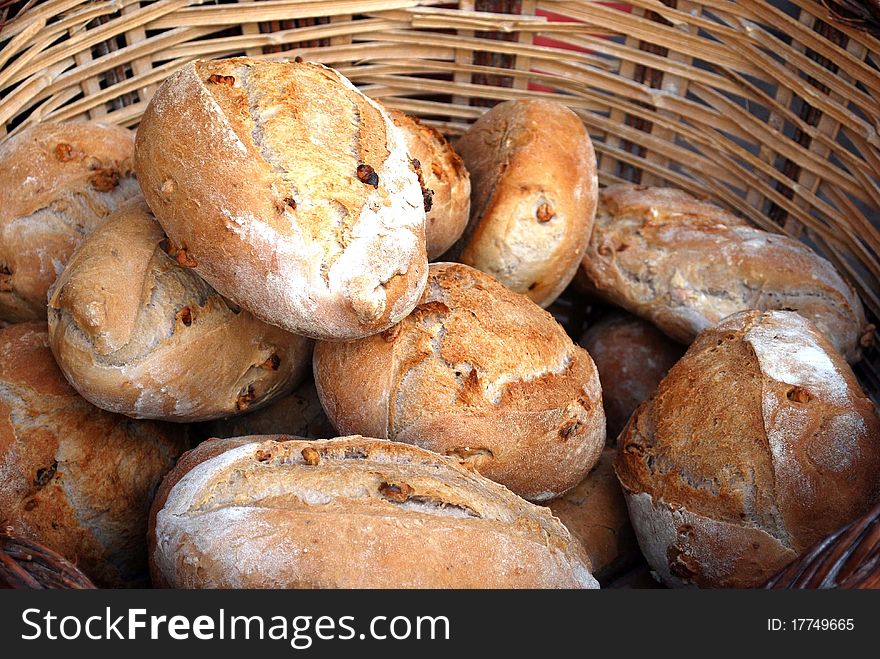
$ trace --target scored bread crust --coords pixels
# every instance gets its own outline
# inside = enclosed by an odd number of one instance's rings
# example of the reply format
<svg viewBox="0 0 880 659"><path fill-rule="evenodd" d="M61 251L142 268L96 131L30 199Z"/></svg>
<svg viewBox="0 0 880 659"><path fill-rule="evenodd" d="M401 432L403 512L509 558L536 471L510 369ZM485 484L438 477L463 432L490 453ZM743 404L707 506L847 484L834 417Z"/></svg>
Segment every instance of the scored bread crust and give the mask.
<svg viewBox="0 0 880 659"><path fill-rule="evenodd" d="M42 123L23 130L0 143L0 178L4 191L0 212L0 319L15 322L46 319L46 292L65 265L69 256L81 239L102 223L118 204L139 194L137 183L132 174L133 132L123 128L98 122L79 122L63 124Z"/></svg>
<svg viewBox="0 0 880 659"><path fill-rule="evenodd" d="M529 500L546 501L576 485L597 460L605 441L605 420L597 371L588 353L573 343L553 317L526 298L509 290L486 274L462 264L431 264L426 291L412 314L385 333L350 343L317 343L313 364L319 396L330 420L341 434L357 433L406 442L466 461L483 474Z"/></svg>
<svg viewBox="0 0 880 659"><path fill-rule="evenodd" d="M630 512L643 552L667 584L733 587L756 586L817 541L867 510L880 494L880 422L872 402L863 394L851 369L816 326L796 313L781 311L736 313L700 335L685 355L670 371L652 398L640 406L619 438L616 471L626 493Z"/></svg>
<svg viewBox="0 0 880 659"><path fill-rule="evenodd" d="M433 260L445 253L462 234L468 222L471 190L469 174L462 160L443 136L435 129L423 123L417 118L394 109L386 109L395 126L403 130L410 155L420 161L425 187L432 191L432 207L426 217L426 242L428 259Z"/></svg>
<svg viewBox="0 0 880 659"><path fill-rule="evenodd" d="M191 62L163 83L147 108L137 134L134 164L146 199L171 240L183 250L191 264L215 289L262 320L298 334L325 339L351 339L384 330L411 311L422 290L427 272L424 201L417 173L407 155L404 137L380 107L334 70L315 63L259 61L239 58Z"/></svg>
<svg viewBox="0 0 880 659"><path fill-rule="evenodd" d="M134 199L124 204L74 252L67 267L50 292L49 325L51 347L64 374L82 396L100 408L138 418L149 418L183 422L223 417L259 407L293 390L309 370L313 342L257 320L249 312L236 310L196 274L182 266L162 249L166 236L142 199Z"/></svg>
<svg viewBox="0 0 880 659"><path fill-rule="evenodd" d="M38 541L73 562L101 587L148 586L146 538L148 508L160 480L187 447L187 428L168 424L133 420L99 410L80 397L66 382L49 351L46 323L27 322L0 330L0 528L11 526L15 534Z"/></svg>
<svg viewBox="0 0 880 659"><path fill-rule="evenodd" d="M597 588L587 557L561 524L545 509L526 503L502 487L442 457L409 445L356 436L327 440L307 440L286 436L258 436L205 442L185 456L163 482L151 510L150 548L152 580L158 587L229 588Z"/></svg>
<svg viewBox="0 0 880 659"><path fill-rule="evenodd" d="M811 319L851 363L861 358L861 342L871 335L859 297L830 264L796 239L755 229L730 213L679 190L616 184L602 190L593 233L582 266L596 292L607 300L649 320L675 340L689 344L699 332L735 312L751 309L789 309Z"/></svg>
<svg viewBox="0 0 880 659"><path fill-rule="evenodd" d="M471 175L471 218L464 235L450 253L451 260L458 260L490 274L511 289L546 307L564 290L576 273L588 243L596 210L598 183L595 153L587 130L576 114L562 104L543 100L519 100L500 103L483 115L454 145Z"/></svg>
<svg viewBox="0 0 880 659"><path fill-rule="evenodd" d="M639 404L650 396L671 367L685 353L685 347L673 341L648 322L625 313L612 313L591 326L579 342L590 354L597 368L602 388L603 402L607 420L608 445L616 445L617 437Z"/></svg>

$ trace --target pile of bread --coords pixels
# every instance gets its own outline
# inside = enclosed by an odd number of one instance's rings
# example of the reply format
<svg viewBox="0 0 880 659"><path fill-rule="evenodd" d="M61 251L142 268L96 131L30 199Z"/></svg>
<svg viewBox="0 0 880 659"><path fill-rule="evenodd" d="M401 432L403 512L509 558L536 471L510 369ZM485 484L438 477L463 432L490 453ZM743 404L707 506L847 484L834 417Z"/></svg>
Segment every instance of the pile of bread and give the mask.
<svg viewBox="0 0 880 659"><path fill-rule="evenodd" d="M543 100L506 101L487 112L451 147L438 132L365 96L336 71L312 62L233 59L190 63L169 78L154 95L136 133L97 122L31 126L0 143L0 497L0 524L61 552L102 586L225 587L599 587L643 556L664 585L756 587L822 537L864 512L880 497L880 418L850 369L872 334L858 298L832 265L792 238L759 231L720 208L679 191L618 185L598 190L595 153L581 119L563 105ZM616 305L576 344L546 308L571 284L582 303Z"/></svg>

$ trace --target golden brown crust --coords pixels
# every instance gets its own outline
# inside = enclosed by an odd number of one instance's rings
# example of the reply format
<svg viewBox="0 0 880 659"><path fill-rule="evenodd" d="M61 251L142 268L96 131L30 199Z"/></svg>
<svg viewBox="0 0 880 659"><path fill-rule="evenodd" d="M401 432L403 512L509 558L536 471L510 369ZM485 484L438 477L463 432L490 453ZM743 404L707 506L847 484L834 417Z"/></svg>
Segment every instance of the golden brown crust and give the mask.
<svg viewBox="0 0 880 659"><path fill-rule="evenodd" d="M217 290L262 320L298 334L329 339L350 339L381 331L409 313L424 285L427 263L424 238L425 212L419 179L407 156L404 137L383 111L336 72L315 63L276 62L238 59L199 61L185 66L160 87L144 114L136 141L135 166L147 201L173 243L184 251L193 268Z"/></svg>
<svg viewBox="0 0 880 659"><path fill-rule="evenodd" d="M462 160L443 136L435 129L422 123L417 117L410 116L398 110L389 109L388 113L395 125L404 131L410 155L420 161L425 185L431 192L432 206L426 217L426 242L428 259L433 260L445 253L463 233L469 217L471 188L469 175Z"/></svg>
<svg viewBox="0 0 880 659"><path fill-rule="evenodd" d="M603 583L610 580L637 560L640 554L634 532L630 523L623 494L613 468L616 451L610 448L604 450L598 462L586 477L574 488L547 504L551 511L581 544L591 561L593 574Z"/></svg>
<svg viewBox="0 0 880 659"><path fill-rule="evenodd" d="M138 186L132 174L133 133L126 129L96 121L64 124L37 124L0 143L0 179L4 189L3 202L0 206L0 319L15 322L45 319L47 290L64 266L69 256L81 239L102 223L119 203L138 194Z"/></svg>
<svg viewBox="0 0 880 659"><path fill-rule="evenodd" d="M51 347L65 376L85 398L100 408L134 417L184 422L222 417L257 408L291 391L302 379L310 365L312 341L261 322L247 312L232 308L217 292L163 249L167 244L164 233L142 199L134 199L122 205L107 222L85 239L50 292L49 328Z"/></svg>
<svg viewBox="0 0 880 659"><path fill-rule="evenodd" d="M414 312L386 333L349 343L318 342L313 363L317 388L328 416L340 433L364 433L410 443L464 460L485 475L530 500L545 501L576 485L598 458L605 440L605 423L597 372L587 352L574 345L553 317L522 296L512 292L487 275L463 264L431 264L427 288Z"/></svg>
<svg viewBox="0 0 880 659"><path fill-rule="evenodd" d="M671 340L650 323L625 313L612 313L596 322L583 336L579 342L590 354L596 365L602 387L603 402L607 420L607 444L615 447L617 437L638 405L650 396L669 369L685 353L685 347Z"/></svg>
<svg viewBox="0 0 880 659"><path fill-rule="evenodd" d="M600 296L650 321L675 340L689 344L697 333L735 312L751 309L789 309L811 319L851 363L860 359L860 341L865 331L864 312L859 298L831 264L794 239L750 227L740 219L714 205L700 201L679 190L619 185L602 190L593 233L582 266Z"/></svg>
<svg viewBox="0 0 880 659"><path fill-rule="evenodd" d="M441 457L409 445L355 436L329 440L303 440L282 435L207 441L185 456L161 486L151 513L151 568L155 584L174 587L425 588L585 588L598 586L590 574L589 561L564 527L546 510L523 501L505 489Z"/></svg>
<svg viewBox="0 0 880 659"><path fill-rule="evenodd" d="M756 586L796 555L868 508L880 492L880 420L871 401L862 392L849 366L813 324L794 312L739 312L700 334L683 358L671 369L652 397L640 406L621 435L616 471L627 494L631 515L643 551L667 583L724 586ZM751 542L759 546L746 557L736 555Z"/></svg>
<svg viewBox="0 0 880 659"><path fill-rule="evenodd" d="M48 348L48 337L44 323L23 323L0 331L0 525L11 525L17 534L39 541L74 562L101 587L142 586L147 585L145 535L148 509L159 481L186 447L186 429L153 422L139 422L98 410L78 396L64 380Z"/></svg>
<svg viewBox="0 0 880 659"><path fill-rule="evenodd" d="M471 176L471 219L463 237L451 252L451 256L492 275L511 289L525 295L542 306L547 306L562 292L574 276L587 245L595 216L598 190L595 154L587 131L578 116L562 104L541 100L518 100L501 103L482 116L455 144Z"/></svg>

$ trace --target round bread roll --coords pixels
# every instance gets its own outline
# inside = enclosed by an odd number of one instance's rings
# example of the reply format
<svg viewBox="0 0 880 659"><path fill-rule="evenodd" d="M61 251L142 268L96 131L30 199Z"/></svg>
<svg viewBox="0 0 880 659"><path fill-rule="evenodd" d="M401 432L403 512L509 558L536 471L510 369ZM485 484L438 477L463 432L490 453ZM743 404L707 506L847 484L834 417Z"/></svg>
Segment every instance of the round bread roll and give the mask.
<svg viewBox="0 0 880 659"><path fill-rule="evenodd" d="M755 229L728 212L679 190L620 185L603 189L596 224L582 267L599 295L652 322L672 338L687 345L703 330L735 312L746 310L793 310L812 320L851 363L861 358L861 340L869 340L873 327L866 327L863 307L857 295L829 263L796 239Z"/></svg>
<svg viewBox="0 0 880 659"><path fill-rule="evenodd" d="M147 107L136 137L135 166L146 200L178 251L180 263L193 268L220 293L263 320L294 333L322 339L352 339L383 331L411 312L423 289L427 272L425 245L425 203L418 170L408 157L404 136L383 110L336 71L315 63L264 61L238 58L189 63L163 83Z"/></svg>
<svg viewBox="0 0 880 659"><path fill-rule="evenodd" d="M0 320L15 322L45 319L47 290L65 266L69 256L80 241L97 226L123 201L139 194L138 185L132 174L133 133L127 129L96 122L61 124L38 124L24 130L0 143L0 180L4 189L0 208Z"/></svg>
<svg viewBox="0 0 880 659"><path fill-rule="evenodd" d="M160 480L187 447L185 427L138 421L100 411L81 398L65 381L50 352L45 323L30 322L0 330L0 527L11 526L16 534L42 543L76 564L100 587L144 587L148 584L146 538L148 509Z"/></svg>
<svg viewBox="0 0 880 659"><path fill-rule="evenodd" d="M605 421L597 372L588 353L574 344L554 318L526 298L509 290L484 273L462 264L431 264L426 291L413 313L387 332L351 343L317 343L313 365L319 395L330 420L341 434L361 433L405 442L466 461L484 475L531 501L548 501L576 485L597 461L605 441Z"/></svg>
<svg viewBox="0 0 880 659"><path fill-rule="evenodd" d="M629 314L613 313L591 326L579 342L590 354L596 365L602 387L603 402L607 421L608 445L615 446L617 437L638 405L652 394L664 376L685 352L685 348L670 339L651 324Z"/></svg>
<svg viewBox="0 0 880 659"><path fill-rule="evenodd" d="M757 587L821 538L865 512L880 495L880 420L871 401L863 394L851 369L816 326L795 312L739 312L700 334L683 358L669 372L652 398L639 407L620 437L616 471L624 489L630 516L644 555L666 584L674 586Z"/></svg>
<svg viewBox="0 0 880 659"><path fill-rule="evenodd" d="M306 440L284 436L208 440L186 455L164 481L152 506L150 538L151 571L155 586L182 588L598 588L586 556L564 527L545 509L529 504L496 484L440 456L412 446L356 436L327 440Z"/></svg>
<svg viewBox="0 0 880 659"><path fill-rule="evenodd" d="M612 579L638 560L641 555L628 515L621 488L613 469L613 465L616 453L615 449L605 449L596 465L578 485L560 497L547 504L552 513L562 522L575 539L579 541L590 560L594 576L602 583Z"/></svg>
<svg viewBox="0 0 880 659"><path fill-rule="evenodd" d="M313 380L309 378L292 393L271 403L258 411L203 423L200 429L202 438L224 438L257 435L284 434L308 438L319 438L335 436L335 430L323 410Z"/></svg>
<svg viewBox="0 0 880 659"><path fill-rule="evenodd" d="M112 217L84 240L51 290L49 302L49 328L51 348L65 376L83 397L103 409L135 417L184 422L211 419L254 409L291 392L309 370L313 342L257 320L250 313L232 308L215 290L163 250L165 235L141 198L124 203Z"/></svg>
<svg viewBox="0 0 880 659"><path fill-rule="evenodd" d="M403 131L410 156L419 160L425 188L430 190L431 207L426 217L426 243L428 260L433 260L445 253L463 233L469 218L471 188L469 175L462 160L442 135L435 129L422 123L415 117L409 116L398 110L388 109L388 113L395 125Z"/></svg>
<svg viewBox="0 0 880 659"><path fill-rule="evenodd" d="M543 100L519 100L500 103L486 113L455 144L471 176L471 218L463 237L449 255L491 275L513 290L546 307L564 290L575 274L586 249L595 216L598 190L596 157L587 130L576 114L561 104Z"/></svg>

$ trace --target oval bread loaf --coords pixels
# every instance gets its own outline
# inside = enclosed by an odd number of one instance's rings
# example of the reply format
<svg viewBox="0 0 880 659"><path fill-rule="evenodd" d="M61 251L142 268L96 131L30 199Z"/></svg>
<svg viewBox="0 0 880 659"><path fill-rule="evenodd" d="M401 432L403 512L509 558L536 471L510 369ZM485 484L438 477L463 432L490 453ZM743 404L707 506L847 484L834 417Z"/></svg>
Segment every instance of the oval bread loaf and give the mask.
<svg viewBox="0 0 880 659"><path fill-rule="evenodd" d="M669 372L652 398L639 407L620 437L616 471L623 486L631 518L644 556L668 586L756 587L814 543L869 509L880 493L880 420L872 402L863 394L849 366L813 324L796 313L781 311L736 313L699 335L684 357Z"/></svg>
<svg viewBox="0 0 880 659"><path fill-rule="evenodd" d="M238 311L195 274L164 251L165 235L141 198L122 205L112 217L81 244L51 291L49 325L51 346L63 373L84 398L101 408L136 418L149 418L183 422L217 418L257 408L293 390L309 370L313 341L259 321L246 311Z"/></svg>
<svg viewBox="0 0 880 659"><path fill-rule="evenodd" d="M587 352L573 343L553 317L522 295L514 293L486 274L462 264L431 264L427 288L414 313L383 334L347 343L318 342L313 364L318 393L330 420L341 434L360 433L409 443L466 461L483 474L533 502L549 500L577 484L597 460L605 441L605 420L597 371Z"/></svg>
<svg viewBox="0 0 880 659"><path fill-rule="evenodd" d="M582 266L599 295L655 324L676 341L691 343L697 333L735 312L751 309L768 310L791 309L812 320L850 362L860 359L862 339L870 336L859 297L830 264L797 240L747 226L744 221L711 204L699 201L681 190L620 185L602 190L595 228Z"/></svg>
<svg viewBox="0 0 880 659"><path fill-rule="evenodd" d="M74 562L100 587L148 586L146 538L148 509L159 482L187 447L186 428L169 424L133 420L99 410L81 398L66 382L49 351L46 324L30 322L0 330L0 526L11 526L17 535L36 540Z"/></svg>
<svg viewBox="0 0 880 659"><path fill-rule="evenodd" d="M500 103L483 115L455 144L471 176L471 217L464 235L449 256L490 274L512 290L525 295L541 306L547 306L564 290L576 272L587 245L595 216L598 188L595 154L587 130L576 114L561 104L543 100L519 100Z"/></svg>
<svg viewBox="0 0 880 659"><path fill-rule="evenodd" d="M602 387L603 402L607 420L608 445L616 445L617 437L638 405L650 396L671 367L685 353L685 347L673 341L648 322L625 313L611 313L591 326L579 342L590 354L596 365Z"/></svg>
<svg viewBox="0 0 880 659"><path fill-rule="evenodd" d="M0 319L15 322L46 319L46 292L65 265L68 258L81 239L103 222L120 202L140 194L132 173L133 133L126 129L96 121L60 124L42 123L26 129L0 143L0 181L3 189L0 193Z"/></svg>
<svg viewBox="0 0 880 659"><path fill-rule="evenodd" d="M641 555L629 518L623 494L613 468L616 451L610 448L604 450L597 464L578 485L547 505L550 510L579 542L590 559L594 576L603 584L610 580L638 560Z"/></svg>
<svg viewBox="0 0 880 659"><path fill-rule="evenodd" d="M164 81L147 108L137 133L135 167L147 202L186 263L223 295L261 319L297 334L328 339L351 339L383 331L411 311L423 289L426 273L424 201L419 176L407 154L404 136L378 105L359 92L338 72L315 63L262 61L238 58L190 63Z"/></svg>
<svg viewBox="0 0 880 659"><path fill-rule="evenodd" d="M442 457L412 446L356 436L314 441L282 436L209 440L187 454L163 482L151 511L150 551L153 582L160 587L211 588L597 588L587 557L561 524L547 510L529 504L503 488Z"/></svg>
<svg viewBox="0 0 880 659"><path fill-rule="evenodd" d="M428 260L433 260L445 253L463 233L469 219L471 186L469 175L462 160L446 140L437 130L398 110L389 109L388 113L395 125L404 132L410 156L417 159L420 163L424 185L430 192L431 207L426 218L426 243Z"/></svg>

